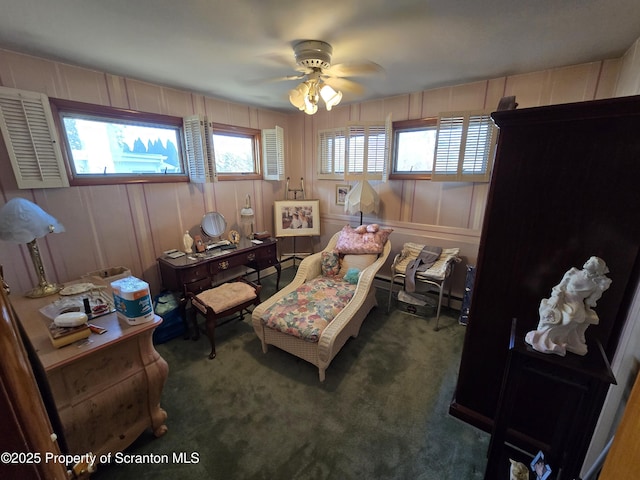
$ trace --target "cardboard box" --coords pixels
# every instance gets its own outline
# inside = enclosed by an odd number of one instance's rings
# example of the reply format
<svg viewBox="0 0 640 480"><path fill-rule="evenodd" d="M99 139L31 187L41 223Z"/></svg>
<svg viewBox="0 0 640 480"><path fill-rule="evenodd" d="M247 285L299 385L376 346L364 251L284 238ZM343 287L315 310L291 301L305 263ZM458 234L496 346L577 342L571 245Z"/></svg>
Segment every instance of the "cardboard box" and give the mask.
<svg viewBox="0 0 640 480"><path fill-rule="evenodd" d="M124 278L131 276L131 271L127 267L121 266L116 267L110 267L103 269L90 272L84 275L83 278L89 278L89 277L98 279L107 283L110 283L116 280Z"/></svg>

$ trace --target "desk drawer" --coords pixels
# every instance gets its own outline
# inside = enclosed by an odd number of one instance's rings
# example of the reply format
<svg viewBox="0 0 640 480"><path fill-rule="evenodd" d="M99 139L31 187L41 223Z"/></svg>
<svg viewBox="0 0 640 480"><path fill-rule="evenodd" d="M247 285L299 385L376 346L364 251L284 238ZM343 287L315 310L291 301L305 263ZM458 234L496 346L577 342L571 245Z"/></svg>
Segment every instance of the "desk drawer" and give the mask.
<svg viewBox="0 0 640 480"><path fill-rule="evenodd" d="M256 251L255 257L251 262L258 264L263 268L279 263L277 259L277 255L276 244L274 243Z"/></svg>
<svg viewBox="0 0 640 480"><path fill-rule="evenodd" d="M209 274L214 275L218 273L235 267L251 265L256 262L257 259L261 257L261 250L257 249L255 250L251 250L234 255L226 256L215 259L210 262L210 269Z"/></svg>
<svg viewBox="0 0 640 480"><path fill-rule="evenodd" d="M189 283L204 279L209 277L209 272L206 264L203 264L187 269L180 270L181 284Z"/></svg>

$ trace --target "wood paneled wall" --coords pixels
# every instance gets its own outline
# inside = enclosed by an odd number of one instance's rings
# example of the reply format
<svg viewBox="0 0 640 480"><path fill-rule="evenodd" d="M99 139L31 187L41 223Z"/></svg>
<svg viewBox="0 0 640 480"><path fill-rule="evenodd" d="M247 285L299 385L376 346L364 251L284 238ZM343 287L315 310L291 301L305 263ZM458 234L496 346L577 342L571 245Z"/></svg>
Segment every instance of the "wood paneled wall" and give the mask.
<svg viewBox="0 0 640 480"><path fill-rule="evenodd" d="M348 121L384 119L389 113L397 120L434 116L441 111L494 108L502 96L515 94L521 107L588 100L613 96L620 65L620 60L609 60L428 90L367 102L347 104L309 116L302 113L269 111L111 74L42 59L0 49L0 85L45 93L53 97L180 116L203 113L216 122L256 128L271 128L277 124L285 128L285 152L287 172L293 187L304 177L307 198L319 198L321 207L322 235L307 247L301 240L297 249L316 250L346 223L357 224L360 217L345 215L342 207L335 204L335 184L340 182L318 180L316 172L317 130L345 125ZM170 184L125 185L38 190L17 190L6 150L0 138L0 204L16 196L22 196L36 202L65 225L67 232L48 236L39 242L48 277L52 281L65 282L97 269L122 265L131 268L133 274L149 282L154 293L161 289L156 260L163 250L180 247L184 231L199 224L202 214L214 210L222 212L231 228L238 227L240 209L247 193L251 195L256 215L256 229L273 231L272 201L285 198L285 182L243 181L201 185L180 183ZM381 212L376 216L366 216L364 221L381 223L394 229L392 259L405 241L460 247L466 263L474 264L487 195L488 184L395 181L372 183L381 197ZM16 294L30 289L37 280L25 246L1 242L0 263L4 264L6 278ZM453 294L462 297L465 268L457 268ZM289 237L281 242L281 251L292 251ZM389 275L387 266L380 273Z"/></svg>
<svg viewBox="0 0 640 480"><path fill-rule="evenodd" d="M1 204L16 196L22 196L37 203L63 223L67 231L38 240L49 280L64 282L101 268L123 265L129 267L133 274L149 282L154 293L161 289L156 259L165 249L181 248L183 232L199 224L203 214L209 211L218 211L225 216L229 229L239 229L239 213L247 194L251 196L256 215L256 229L272 229L272 200L282 197L283 182L243 181L201 185L188 183L117 185L57 189L17 190L6 149L3 143L0 147L0 188ZM49 96L111 106L177 116L206 114L212 121L253 128L272 128L276 125L284 126L286 142L289 115L255 108L109 74L41 59L0 49L0 85L45 93ZM24 246L1 242L0 263L4 265L7 280L16 294L24 292L37 282L31 260Z"/></svg>

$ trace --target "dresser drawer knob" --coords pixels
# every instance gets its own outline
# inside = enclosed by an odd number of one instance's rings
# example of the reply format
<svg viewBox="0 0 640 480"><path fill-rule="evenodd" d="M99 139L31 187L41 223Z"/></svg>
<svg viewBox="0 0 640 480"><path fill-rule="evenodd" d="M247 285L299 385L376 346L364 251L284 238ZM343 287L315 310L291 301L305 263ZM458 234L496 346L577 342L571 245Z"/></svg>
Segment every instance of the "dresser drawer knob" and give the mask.
<svg viewBox="0 0 640 480"><path fill-rule="evenodd" d="M220 269L224 270L229 268L229 262L227 261L221 261L223 262L219 262L219 264L218 264Z"/></svg>

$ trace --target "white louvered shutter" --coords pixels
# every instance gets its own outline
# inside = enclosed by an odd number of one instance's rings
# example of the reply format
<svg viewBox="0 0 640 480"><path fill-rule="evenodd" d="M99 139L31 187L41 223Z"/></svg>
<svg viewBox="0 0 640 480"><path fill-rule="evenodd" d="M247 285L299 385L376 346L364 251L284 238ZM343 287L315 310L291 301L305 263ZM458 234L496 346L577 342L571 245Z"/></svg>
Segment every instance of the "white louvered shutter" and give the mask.
<svg viewBox="0 0 640 480"><path fill-rule="evenodd" d="M274 129L266 129L262 130L263 155L263 176L264 180L270 180L281 181L285 179L284 143L283 129L277 125Z"/></svg>
<svg viewBox="0 0 640 480"><path fill-rule="evenodd" d="M203 183L217 181L211 141L211 127L206 117L196 115L183 118L183 126L185 141L185 153L188 173L191 182L196 183Z"/></svg>
<svg viewBox="0 0 640 480"><path fill-rule="evenodd" d="M334 129L320 130L318 133L318 179L343 179L345 170L346 137L344 128L336 128Z"/></svg>
<svg viewBox="0 0 640 480"><path fill-rule="evenodd" d="M19 189L68 187L69 183L52 115L48 97L43 94L4 87L0 87L0 128L7 148L17 184Z"/></svg>
<svg viewBox="0 0 640 480"><path fill-rule="evenodd" d="M489 182L497 138L497 128L488 112L455 112L441 114L438 123L434 164L432 175L432 181L438 181Z"/></svg>
<svg viewBox="0 0 640 480"><path fill-rule="evenodd" d="M345 180L360 180L364 179L375 180L386 180L388 174L391 121L389 116L386 122L370 122L347 125L346 163Z"/></svg>

